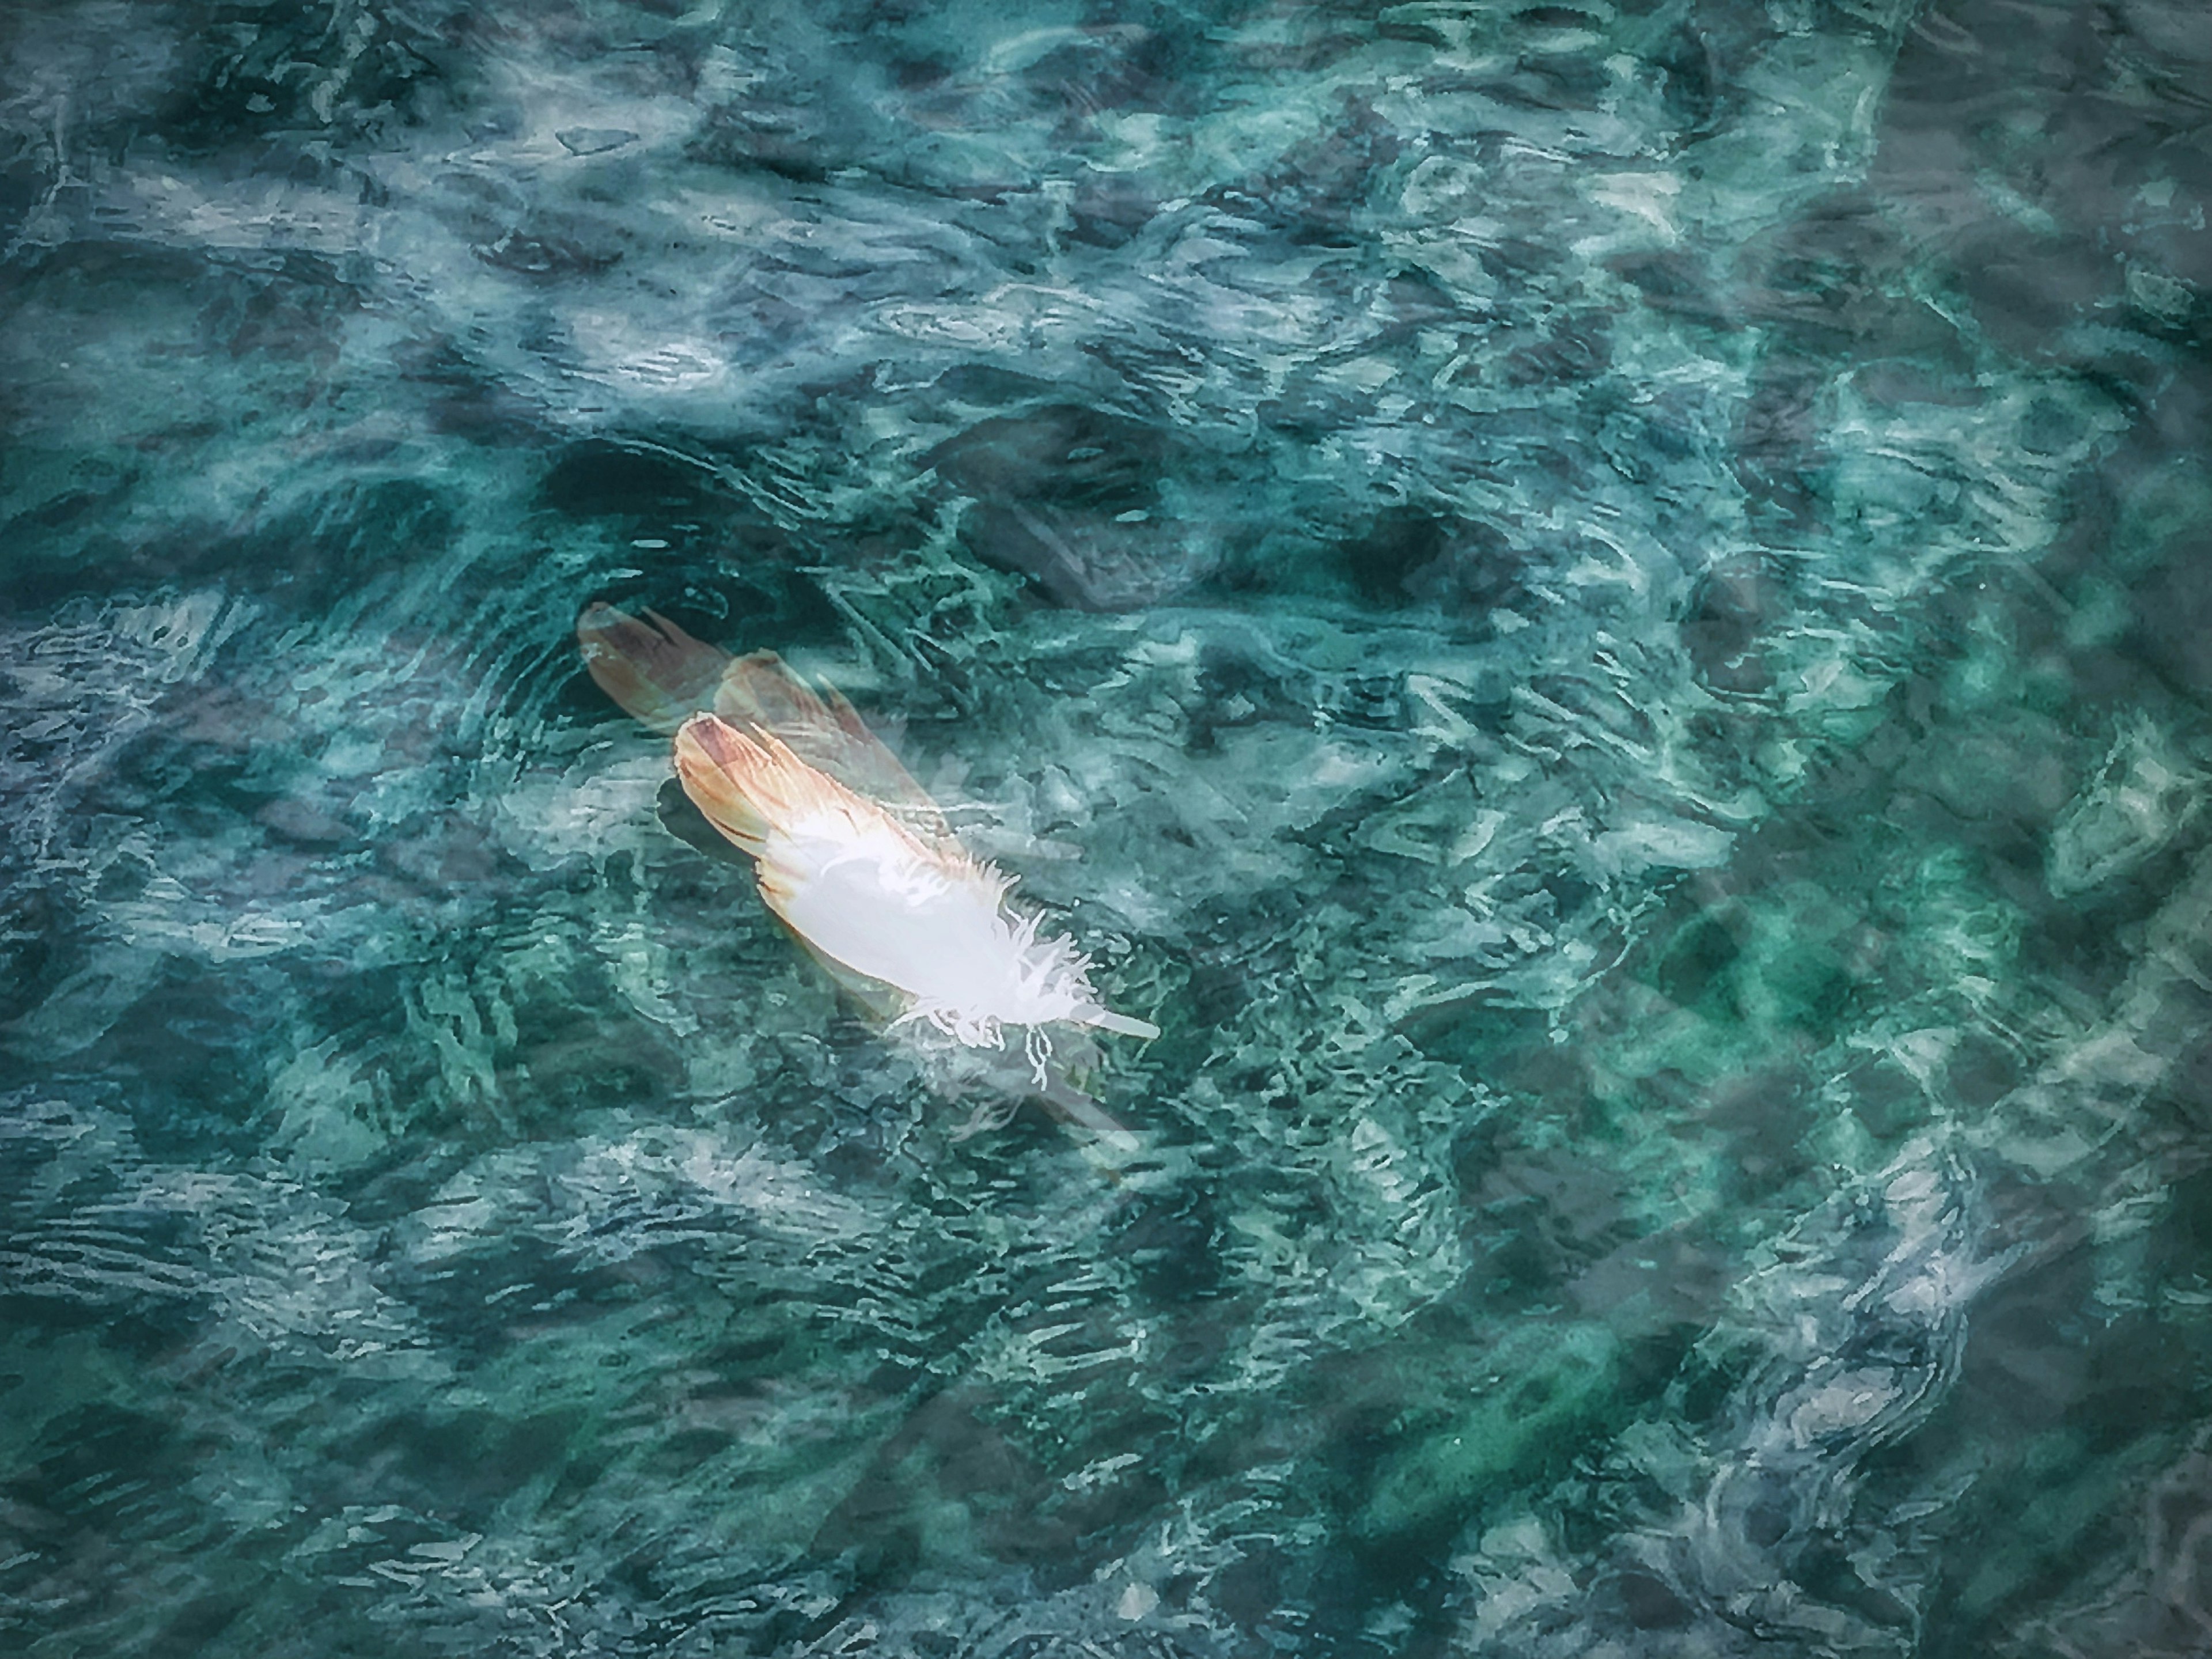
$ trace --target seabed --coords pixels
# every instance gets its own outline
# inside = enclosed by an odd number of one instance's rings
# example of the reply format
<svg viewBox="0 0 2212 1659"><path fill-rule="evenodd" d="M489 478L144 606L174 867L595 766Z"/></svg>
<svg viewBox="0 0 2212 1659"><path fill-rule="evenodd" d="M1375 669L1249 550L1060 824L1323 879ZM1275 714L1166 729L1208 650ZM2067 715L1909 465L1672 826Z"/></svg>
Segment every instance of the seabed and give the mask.
<svg viewBox="0 0 2212 1659"><path fill-rule="evenodd" d="M1578 0L1569 5L517 0L26 0L0 21L0 1649L27 1659L2192 1659L2212 1647L2212 36L2200 0ZM592 685L573 630L602 601L836 684L1150 1042L1110 1034L1061 1054L1126 1143L1060 1121L857 999L793 940L672 781L667 746Z"/></svg>

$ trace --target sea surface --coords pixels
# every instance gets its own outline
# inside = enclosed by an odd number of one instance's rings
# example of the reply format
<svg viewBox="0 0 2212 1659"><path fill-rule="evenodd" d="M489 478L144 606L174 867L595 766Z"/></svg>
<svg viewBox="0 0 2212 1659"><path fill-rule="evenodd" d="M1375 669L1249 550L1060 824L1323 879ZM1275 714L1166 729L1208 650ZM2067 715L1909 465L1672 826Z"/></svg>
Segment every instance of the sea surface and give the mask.
<svg viewBox="0 0 2212 1659"><path fill-rule="evenodd" d="M0 15L0 1650L30 1659L2185 1659L2212 1650L2212 41L2202 0L1221 1L13 0ZM1127 1144L961 1085L801 951L670 782L667 748L586 678L572 629L605 600L834 682L1154 1042L1103 1036L1082 1069Z"/></svg>

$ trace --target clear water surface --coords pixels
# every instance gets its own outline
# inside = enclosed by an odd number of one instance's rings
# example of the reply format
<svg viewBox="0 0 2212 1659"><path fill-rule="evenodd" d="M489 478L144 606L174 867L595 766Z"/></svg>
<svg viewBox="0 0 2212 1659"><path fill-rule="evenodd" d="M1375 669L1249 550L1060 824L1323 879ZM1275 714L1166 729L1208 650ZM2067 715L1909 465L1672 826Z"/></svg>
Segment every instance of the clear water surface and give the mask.
<svg viewBox="0 0 2212 1659"><path fill-rule="evenodd" d="M23 1656L2196 1656L2212 1645L2212 34L2198 0L1409 0L1405 3L19 1L0 20L0 1647ZM796 948L665 792L666 755L583 677L569 629L601 598L834 677L1161 1040L1107 1040L1091 1087L1142 1145L1110 1158L1034 1110L983 1129Z"/></svg>

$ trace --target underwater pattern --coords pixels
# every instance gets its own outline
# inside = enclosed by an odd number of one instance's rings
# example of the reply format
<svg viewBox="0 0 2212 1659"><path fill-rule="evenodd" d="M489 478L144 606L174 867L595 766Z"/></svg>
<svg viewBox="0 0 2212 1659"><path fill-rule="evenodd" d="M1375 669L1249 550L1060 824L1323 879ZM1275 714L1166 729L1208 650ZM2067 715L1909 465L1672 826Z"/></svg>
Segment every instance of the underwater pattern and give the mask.
<svg viewBox="0 0 2212 1659"><path fill-rule="evenodd" d="M23 0L0 25L0 1650L57 1656L814 1656L849 1659L2190 1656L2212 1645L2212 38L2198 0ZM671 775L669 745L592 684L574 629L600 602L837 687L1110 1009L1160 1036L1055 1038L1110 1137L945 1066L801 949Z"/></svg>

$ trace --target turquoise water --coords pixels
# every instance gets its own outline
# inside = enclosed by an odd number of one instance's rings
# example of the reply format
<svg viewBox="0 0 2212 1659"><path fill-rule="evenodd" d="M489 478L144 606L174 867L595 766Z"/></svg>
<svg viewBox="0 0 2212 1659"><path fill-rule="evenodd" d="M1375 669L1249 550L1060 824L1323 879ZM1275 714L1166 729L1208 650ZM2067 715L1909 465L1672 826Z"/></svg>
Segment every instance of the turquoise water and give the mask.
<svg viewBox="0 0 2212 1659"><path fill-rule="evenodd" d="M1730 1656L2198 1655L2212 1639L2212 611L2211 37L2193 0L1322 4L83 3L9 9L0 173L0 1647L29 1656ZM1103 1038L1088 1086L1139 1144L1119 1151L947 1080L797 949L670 786L666 749L592 686L570 630L597 599L656 608L729 650L770 649L839 684L1158 1042Z"/></svg>

